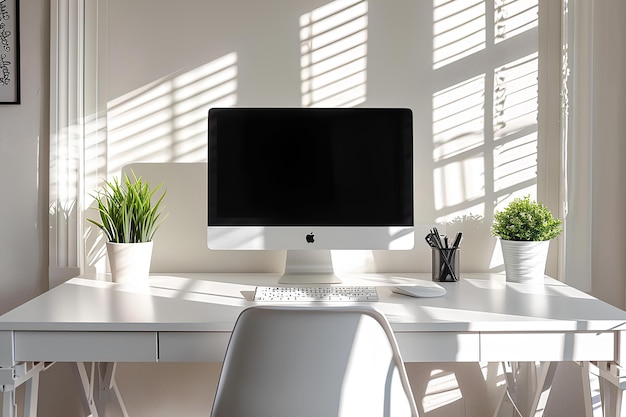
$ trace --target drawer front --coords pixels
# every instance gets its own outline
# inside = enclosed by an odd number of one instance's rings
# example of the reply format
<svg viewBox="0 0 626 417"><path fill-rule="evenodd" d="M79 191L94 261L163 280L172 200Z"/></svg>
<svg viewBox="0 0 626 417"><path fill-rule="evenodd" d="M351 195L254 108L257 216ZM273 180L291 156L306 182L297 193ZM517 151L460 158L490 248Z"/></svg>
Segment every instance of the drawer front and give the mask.
<svg viewBox="0 0 626 417"><path fill-rule="evenodd" d="M157 336L155 332L55 332L21 331L15 333L15 360L20 361L48 361L71 362L91 361L100 362L157 362Z"/></svg>
<svg viewBox="0 0 626 417"><path fill-rule="evenodd" d="M412 333L397 332L395 335L402 357L405 362L479 362L479 335L475 333L420 332Z"/></svg>
<svg viewBox="0 0 626 417"><path fill-rule="evenodd" d="M480 339L481 361L544 361L611 361L615 359L615 332L558 333L546 332L544 333L481 333Z"/></svg>
<svg viewBox="0 0 626 417"><path fill-rule="evenodd" d="M231 336L231 332L159 332L159 362L222 362Z"/></svg>
<svg viewBox="0 0 626 417"><path fill-rule="evenodd" d="M13 366L15 362L13 356L13 332L9 331L0 331L0 367L9 367Z"/></svg>

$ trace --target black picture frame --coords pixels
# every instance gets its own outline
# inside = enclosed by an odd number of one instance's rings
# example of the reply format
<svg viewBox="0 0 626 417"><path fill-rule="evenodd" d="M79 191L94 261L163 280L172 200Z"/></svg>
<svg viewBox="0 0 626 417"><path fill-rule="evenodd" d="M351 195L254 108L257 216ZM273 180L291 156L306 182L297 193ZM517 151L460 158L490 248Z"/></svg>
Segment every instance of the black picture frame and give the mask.
<svg viewBox="0 0 626 417"><path fill-rule="evenodd" d="M19 37L20 33L19 28L19 0L0 0L0 104L20 104L20 46Z"/></svg>

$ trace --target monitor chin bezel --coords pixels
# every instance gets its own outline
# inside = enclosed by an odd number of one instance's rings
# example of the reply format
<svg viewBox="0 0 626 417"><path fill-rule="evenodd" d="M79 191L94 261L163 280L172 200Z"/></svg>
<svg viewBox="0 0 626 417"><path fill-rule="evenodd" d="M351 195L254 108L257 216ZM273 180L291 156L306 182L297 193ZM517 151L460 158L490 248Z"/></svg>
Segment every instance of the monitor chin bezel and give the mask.
<svg viewBox="0 0 626 417"><path fill-rule="evenodd" d="M207 226L207 244L209 249L218 250L412 250L415 243L414 226L383 226L345 227L341 226L321 227L294 226L282 227L237 226Z"/></svg>

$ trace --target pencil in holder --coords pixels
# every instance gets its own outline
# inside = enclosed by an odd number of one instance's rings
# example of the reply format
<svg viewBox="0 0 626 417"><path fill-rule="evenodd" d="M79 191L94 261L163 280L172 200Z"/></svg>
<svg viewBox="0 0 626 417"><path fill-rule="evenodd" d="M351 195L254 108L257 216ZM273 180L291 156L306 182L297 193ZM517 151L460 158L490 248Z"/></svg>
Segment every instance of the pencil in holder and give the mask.
<svg viewBox="0 0 626 417"><path fill-rule="evenodd" d="M453 282L458 281L460 268L459 269L460 261L460 248L432 248L432 280L439 282Z"/></svg>

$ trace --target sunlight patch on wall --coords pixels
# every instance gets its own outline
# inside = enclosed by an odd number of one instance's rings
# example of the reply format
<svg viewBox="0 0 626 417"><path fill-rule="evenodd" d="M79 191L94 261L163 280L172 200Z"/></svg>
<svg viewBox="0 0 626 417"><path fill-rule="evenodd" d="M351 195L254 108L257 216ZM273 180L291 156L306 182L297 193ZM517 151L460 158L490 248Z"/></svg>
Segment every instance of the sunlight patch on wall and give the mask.
<svg viewBox="0 0 626 417"><path fill-rule="evenodd" d="M538 25L538 0L471 0L465 1L433 0L433 69L437 70L445 67L445 74L455 74L460 79L433 93L433 189L434 207L438 214L435 221L445 223L470 215L490 218L494 211L515 197L527 194L536 199L537 170L538 52L514 54L515 59L503 65L501 49L509 47L508 41L513 37L527 36L530 41L537 41L533 34Z"/></svg>
<svg viewBox="0 0 626 417"><path fill-rule="evenodd" d="M495 42L498 43L529 30L538 26L538 0L496 0L494 5L495 7L494 24Z"/></svg>
<svg viewBox="0 0 626 417"><path fill-rule="evenodd" d="M433 184L435 209L442 213L437 220L446 221L469 212L461 206L474 206L489 193L493 193L497 206L508 203L512 198L528 194L535 199L537 176L538 54L534 53L493 70L493 77L477 76L435 93L433 97ZM493 98L493 111L486 111L485 91L490 91ZM491 87L486 80L494 80ZM485 131L486 126L493 131ZM488 181L490 189L486 189ZM486 121L492 115L492 120Z"/></svg>
<svg viewBox="0 0 626 417"><path fill-rule="evenodd" d="M485 4L484 0L451 1L447 0L433 0L433 69L440 68L485 49L486 41Z"/></svg>
<svg viewBox="0 0 626 417"><path fill-rule="evenodd" d="M498 147L494 151L495 172L494 185L495 191L501 191L515 188L519 188L520 183L528 182L532 186L526 187L514 194L535 194L535 191L529 192L529 189L534 190L534 185L536 181L537 157L537 150L536 135L532 134L508 142Z"/></svg>
<svg viewBox="0 0 626 417"><path fill-rule="evenodd" d="M367 19L368 3L364 0L336 0L301 16L300 21L301 63L301 85L302 105L306 107L352 107L364 102L366 98L367 36Z"/></svg>
<svg viewBox="0 0 626 417"><path fill-rule="evenodd" d="M435 93L433 97L433 161L435 165L433 176L434 186L434 203L437 210L474 200L484 196L485 169L484 156L484 138L485 76L481 75Z"/></svg>
<svg viewBox="0 0 626 417"><path fill-rule="evenodd" d="M505 138L510 135L529 129L536 131L538 112L538 54L534 53L496 69L494 73L495 86L494 91L494 133L496 140Z"/></svg>
<svg viewBox="0 0 626 417"><path fill-rule="evenodd" d="M532 198L536 198L537 156L538 79L538 54L534 53L497 69L494 73L495 86L494 93L494 149L493 153L494 167L494 190L496 194L505 196L500 203L507 202L512 198L530 194Z"/></svg>
<svg viewBox="0 0 626 417"><path fill-rule="evenodd" d="M196 162L206 160L206 121L209 108L219 106L234 106L237 100L237 53L230 53L218 59L188 71L177 73L141 87L125 95L112 100L108 104L108 142L106 158L109 162L108 172L118 174L122 166L134 161L155 162Z"/></svg>
<svg viewBox="0 0 626 417"><path fill-rule="evenodd" d="M425 413L427 413L446 406L458 401L462 400L463 397L458 382L454 373L436 369L432 371L426 389L425 394L422 401L422 405Z"/></svg>

